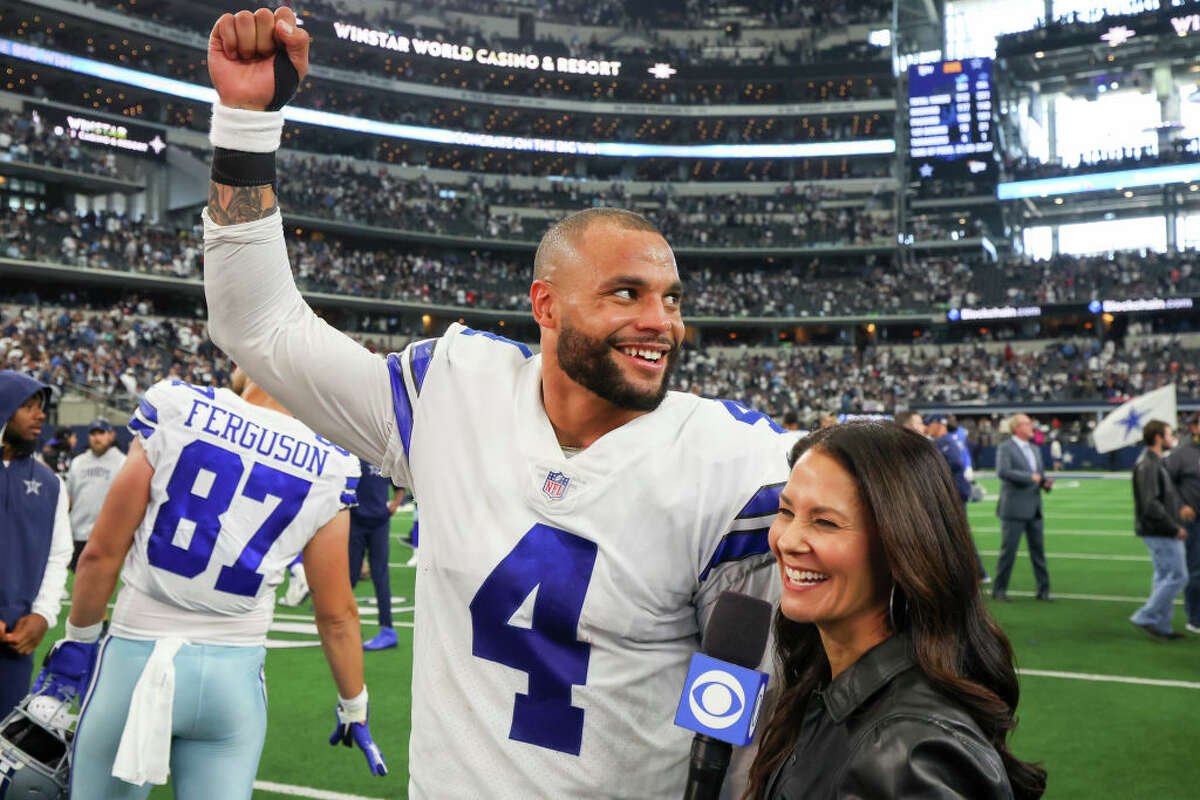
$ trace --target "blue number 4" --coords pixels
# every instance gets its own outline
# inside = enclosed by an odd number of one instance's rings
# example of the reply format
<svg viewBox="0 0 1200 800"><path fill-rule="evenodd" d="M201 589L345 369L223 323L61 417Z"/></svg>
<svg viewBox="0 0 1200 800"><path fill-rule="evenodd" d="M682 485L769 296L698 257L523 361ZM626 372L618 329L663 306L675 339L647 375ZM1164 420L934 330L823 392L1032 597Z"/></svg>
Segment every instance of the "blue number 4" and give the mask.
<svg viewBox="0 0 1200 800"><path fill-rule="evenodd" d="M234 453L204 441L196 440L184 447L166 487L168 500L160 506L147 546L147 557L151 565L188 578L196 577L207 569L221 528L220 517L231 505L244 470L243 460ZM311 487L311 482L256 462L240 494L254 500L262 502L269 494L281 500L249 540L234 564L222 567L215 584L216 590L244 596L257 595L263 577L257 570L268 550L298 514ZM186 549L173 542L181 520L190 520L195 527ZM198 495L193 490L201 469L211 473L213 481L206 495Z"/></svg>
<svg viewBox="0 0 1200 800"><path fill-rule="evenodd" d="M572 686L586 684L591 645L577 639L577 626L597 554L596 543L553 527L537 523L487 577L470 604L473 632L473 655L528 673L528 693L516 695L509 738L576 756L581 750L584 710L571 704ZM531 629L510 624L512 616L536 589Z"/></svg>

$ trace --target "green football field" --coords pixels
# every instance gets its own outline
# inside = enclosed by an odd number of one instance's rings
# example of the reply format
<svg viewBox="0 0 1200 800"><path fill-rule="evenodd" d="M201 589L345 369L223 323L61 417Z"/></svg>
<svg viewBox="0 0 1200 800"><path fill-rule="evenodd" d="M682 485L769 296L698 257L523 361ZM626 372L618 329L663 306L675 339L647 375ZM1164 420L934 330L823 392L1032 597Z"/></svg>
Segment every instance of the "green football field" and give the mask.
<svg viewBox="0 0 1200 800"><path fill-rule="evenodd" d="M1012 603L991 606L1013 643L1021 675L1022 695L1012 747L1021 758L1043 761L1049 773L1048 798L1152 798L1156 800L1195 798L1200 792L1200 760L1195 755L1200 736L1200 635L1174 642L1155 641L1126 621L1148 594L1151 568L1147 551L1132 533L1132 501L1129 480L1061 479L1046 500L1046 546L1055 602L1048 604L1033 600L1033 580L1027 556L1022 549L1009 590ZM309 604L297 609L278 608L267 660L270 723L254 797L367 798L406 797L412 605L414 569L402 566L412 551L397 540L410 528L407 515L393 521L392 580L394 613L401 643L397 649L365 654L374 735L392 771L385 779L369 776L360 754L326 744L332 728L335 692L317 642ZM996 481L983 480L989 497L970 506L970 517L988 570L993 572L999 543L999 521L994 517ZM358 583L365 640L377 631L371 581ZM1178 607L1174 628L1182 632L1185 618ZM169 789L159 788L150 797L170 798ZM46 640L61 636L61 625Z"/></svg>

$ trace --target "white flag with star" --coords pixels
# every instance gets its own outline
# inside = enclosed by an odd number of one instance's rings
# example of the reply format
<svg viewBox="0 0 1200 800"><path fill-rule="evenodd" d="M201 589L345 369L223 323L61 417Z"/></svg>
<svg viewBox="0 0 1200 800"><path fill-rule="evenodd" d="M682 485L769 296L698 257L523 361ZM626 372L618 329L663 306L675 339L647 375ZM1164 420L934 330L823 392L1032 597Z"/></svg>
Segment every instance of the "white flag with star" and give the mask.
<svg viewBox="0 0 1200 800"><path fill-rule="evenodd" d="M1177 423L1176 391L1174 383L1129 400L1105 416L1097 426L1093 434L1094 448L1102 454L1127 446L1141 444L1142 429L1150 420L1157 419L1175 428Z"/></svg>

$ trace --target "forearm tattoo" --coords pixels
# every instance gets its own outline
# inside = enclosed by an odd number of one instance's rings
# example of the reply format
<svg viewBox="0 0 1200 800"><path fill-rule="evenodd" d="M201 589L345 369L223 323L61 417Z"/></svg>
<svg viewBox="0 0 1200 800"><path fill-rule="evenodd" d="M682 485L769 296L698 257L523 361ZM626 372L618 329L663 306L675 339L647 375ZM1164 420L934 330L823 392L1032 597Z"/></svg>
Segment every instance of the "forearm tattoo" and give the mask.
<svg viewBox="0 0 1200 800"><path fill-rule="evenodd" d="M234 187L210 181L208 208L209 217L218 225L231 225L255 221L271 215L277 208L275 192L271 185L244 187Z"/></svg>

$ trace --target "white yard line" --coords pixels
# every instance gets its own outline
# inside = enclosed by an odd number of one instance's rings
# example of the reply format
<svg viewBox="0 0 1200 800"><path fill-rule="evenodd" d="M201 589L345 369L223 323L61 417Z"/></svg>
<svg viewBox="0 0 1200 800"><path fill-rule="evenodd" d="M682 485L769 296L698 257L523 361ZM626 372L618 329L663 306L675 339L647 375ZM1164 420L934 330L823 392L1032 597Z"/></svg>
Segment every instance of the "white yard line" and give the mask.
<svg viewBox="0 0 1200 800"><path fill-rule="evenodd" d="M1147 601L1145 596L1140 597L1112 595L1080 594L1065 594L1056 591L1052 593L1055 599L1062 599L1107 602L1121 602L1141 605ZM1018 597L1035 597L1035 592L1029 591L1018 591L1010 590L1007 594ZM1173 603L1178 606L1182 606L1184 602L1182 598L1178 598Z"/></svg>
<svg viewBox="0 0 1200 800"><path fill-rule="evenodd" d="M359 613L361 617L377 617L379 612L374 608L360 608ZM392 611L395 613L402 613L414 611L414 606L393 606Z"/></svg>
<svg viewBox="0 0 1200 800"><path fill-rule="evenodd" d="M1143 685L1175 688L1200 689L1200 682L1196 682L1107 675L1043 670L1019 669L1018 674L1025 676L1049 677L1090 681Z"/></svg>
<svg viewBox="0 0 1200 800"><path fill-rule="evenodd" d="M1046 558L1082 560L1113 561L1151 562L1150 556L1128 555L1090 554L1072 553L1046 553ZM999 550L982 550L981 555L999 556ZM1028 556L1028 551L1022 550L1018 552L1018 557Z"/></svg>
<svg viewBox="0 0 1200 800"><path fill-rule="evenodd" d="M292 796L311 798L315 800L384 800L381 798L374 798L366 796L319 789L308 787L256 780L253 785L254 789Z"/></svg>
<svg viewBox="0 0 1200 800"><path fill-rule="evenodd" d="M1072 529L1060 529L1055 527L1045 532L1047 537L1052 537L1060 535L1083 536L1093 536L1126 537L1132 540L1136 535L1131 531L1103 531ZM972 526L972 533L1001 533L1000 527L984 526Z"/></svg>
<svg viewBox="0 0 1200 800"><path fill-rule="evenodd" d="M1046 512L1044 516L1047 521L1051 521L1063 519L1078 520L1076 519L1114 521L1124 522L1132 526L1134 519L1133 514L1099 514L1084 508L1077 512L1061 511Z"/></svg>

